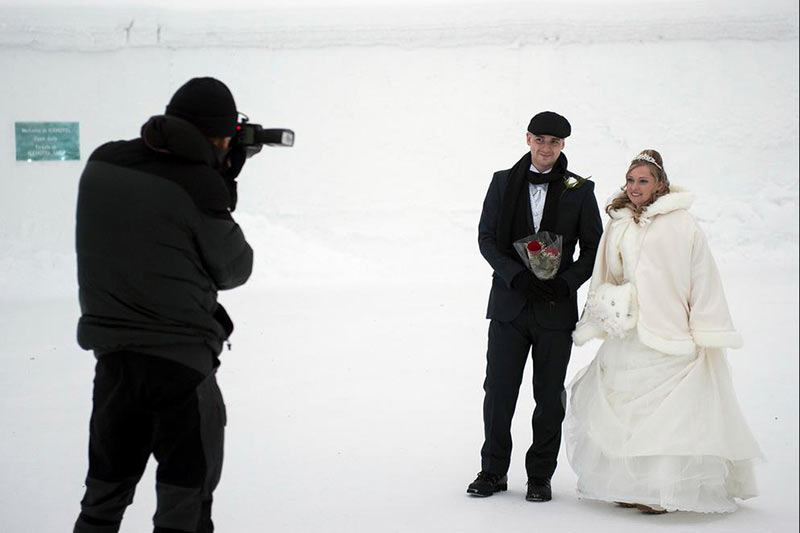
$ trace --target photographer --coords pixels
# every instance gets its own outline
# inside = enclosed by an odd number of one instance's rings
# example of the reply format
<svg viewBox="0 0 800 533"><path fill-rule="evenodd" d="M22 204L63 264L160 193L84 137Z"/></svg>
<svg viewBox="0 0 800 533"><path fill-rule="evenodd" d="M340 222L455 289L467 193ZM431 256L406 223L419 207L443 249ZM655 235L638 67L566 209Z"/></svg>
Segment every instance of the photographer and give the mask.
<svg viewBox="0 0 800 533"><path fill-rule="evenodd" d="M211 517L212 494L221 475L225 407L215 377L222 348L234 326L217 299L217 292L244 284L252 271L253 252L230 213L236 205L236 178L245 161L245 148L230 144L236 133L238 114L233 96L224 83L212 78L193 78L177 90L162 116L152 117L141 129L141 138L104 144L91 155L80 180L77 208L76 240L81 317L78 326L78 342L83 349L93 350L97 359L89 442L89 465L81 511L74 528L75 533L116 532L151 453L157 459L155 532L213 532Z"/></svg>

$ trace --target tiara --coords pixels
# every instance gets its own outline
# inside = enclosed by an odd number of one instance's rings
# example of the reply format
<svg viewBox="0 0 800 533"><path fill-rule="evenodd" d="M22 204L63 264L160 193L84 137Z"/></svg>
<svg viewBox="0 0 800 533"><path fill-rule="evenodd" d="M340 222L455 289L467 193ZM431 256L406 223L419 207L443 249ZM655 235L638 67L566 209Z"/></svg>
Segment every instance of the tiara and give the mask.
<svg viewBox="0 0 800 533"><path fill-rule="evenodd" d="M641 153L634 158L633 161L641 160L645 161L654 165L661 170L663 170L663 169L656 161L653 157L647 154L643 153Z"/></svg>

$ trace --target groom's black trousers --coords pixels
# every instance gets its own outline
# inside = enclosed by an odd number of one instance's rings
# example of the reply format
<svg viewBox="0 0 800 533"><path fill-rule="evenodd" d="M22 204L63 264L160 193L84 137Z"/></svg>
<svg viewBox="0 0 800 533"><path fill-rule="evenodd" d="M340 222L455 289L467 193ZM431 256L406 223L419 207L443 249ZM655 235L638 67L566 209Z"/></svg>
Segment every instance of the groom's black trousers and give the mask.
<svg viewBox="0 0 800 533"><path fill-rule="evenodd" d="M533 393L536 406L532 416L533 442L526 455L526 470L529 478L551 478L555 470L561 439L561 424L564 418L566 397L564 383L572 345L571 330L551 330L542 328L536 323L533 311L526 307L512 322L491 321L489 327L484 407L484 428L485 440L481 450L482 470L500 475L506 474L509 467L512 447L511 424L528 355L532 353L533 367Z"/></svg>

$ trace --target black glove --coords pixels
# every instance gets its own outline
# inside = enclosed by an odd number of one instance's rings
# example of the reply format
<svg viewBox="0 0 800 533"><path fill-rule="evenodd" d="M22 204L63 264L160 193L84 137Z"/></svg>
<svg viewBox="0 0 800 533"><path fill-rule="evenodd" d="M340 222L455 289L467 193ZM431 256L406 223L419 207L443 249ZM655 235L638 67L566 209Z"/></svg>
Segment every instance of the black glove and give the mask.
<svg viewBox="0 0 800 533"><path fill-rule="evenodd" d="M564 300L570 298L571 291L568 284L563 278L559 277L554 278L543 282L551 289L555 297L554 300Z"/></svg>
<svg viewBox="0 0 800 533"><path fill-rule="evenodd" d="M548 283L538 279L530 270L524 270L515 276L512 281L512 288L518 291L525 293L528 298L532 297L540 300L551 301L555 300L556 295L553 289Z"/></svg>
<svg viewBox="0 0 800 533"><path fill-rule="evenodd" d="M229 152L221 164L220 172L223 177L231 199L228 209L232 212L234 211L238 200L236 179L241 171L246 159L246 152L242 146L235 146Z"/></svg>
<svg viewBox="0 0 800 533"><path fill-rule="evenodd" d="M241 145L235 145L230 150L222 163L221 172L223 176L232 180L236 179L240 173L246 161L246 150Z"/></svg>
<svg viewBox="0 0 800 533"><path fill-rule="evenodd" d="M234 179L223 176L223 179L228 190L230 198L229 209L230 213L234 211L237 203L238 198L237 191L237 183Z"/></svg>
<svg viewBox="0 0 800 533"><path fill-rule="evenodd" d="M225 332L225 339L227 339L233 331L234 327L233 323L224 307L218 303L213 314L213 318L218 322Z"/></svg>

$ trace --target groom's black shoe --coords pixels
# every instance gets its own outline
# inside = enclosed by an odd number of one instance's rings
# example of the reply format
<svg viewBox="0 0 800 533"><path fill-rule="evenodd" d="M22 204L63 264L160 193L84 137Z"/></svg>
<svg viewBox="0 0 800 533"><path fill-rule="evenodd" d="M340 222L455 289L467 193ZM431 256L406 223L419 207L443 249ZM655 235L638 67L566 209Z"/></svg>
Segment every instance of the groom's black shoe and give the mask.
<svg viewBox="0 0 800 533"><path fill-rule="evenodd" d="M497 492L503 491L507 491L507 476L505 475L501 476L487 472L481 470L478 474L476 479L468 487L466 493L479 496L490 496Z"/></svg>
<svg viewBox="0 0 800 533"><path fill-rule="evenodd" d="M552 498L552 493L550 479L546 478L529 478L527 485L526 501L541 502L550 501Z"/></svg>

